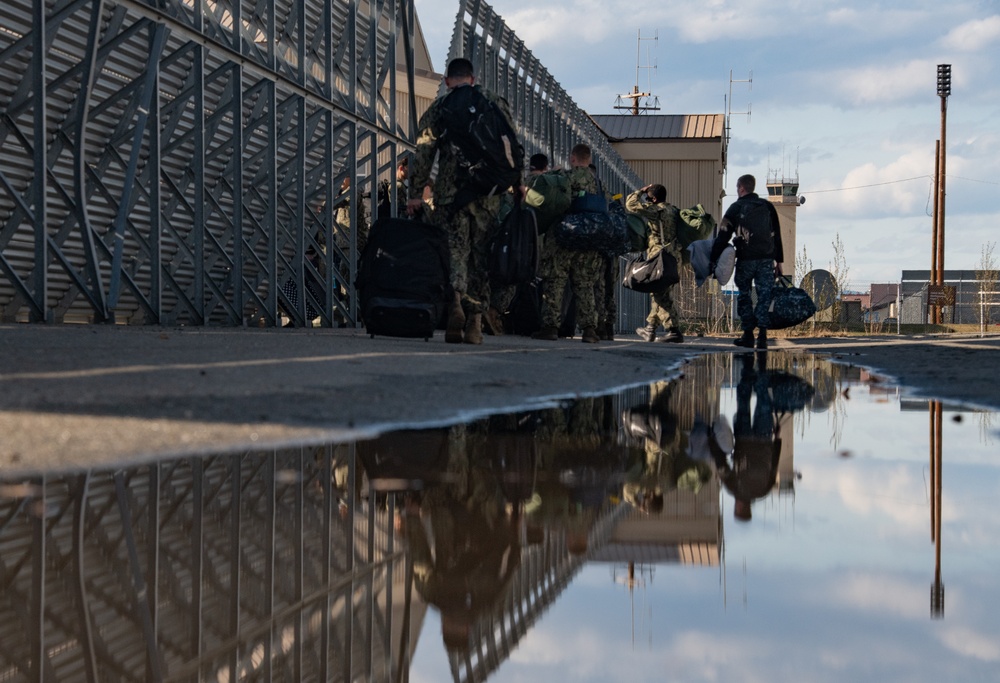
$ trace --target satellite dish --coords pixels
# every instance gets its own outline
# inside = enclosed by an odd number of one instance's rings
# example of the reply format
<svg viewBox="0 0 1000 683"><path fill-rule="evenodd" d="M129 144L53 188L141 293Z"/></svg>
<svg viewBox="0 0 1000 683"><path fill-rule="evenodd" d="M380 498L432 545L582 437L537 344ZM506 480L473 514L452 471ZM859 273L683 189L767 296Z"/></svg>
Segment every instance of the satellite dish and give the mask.
<svg viewBox="0 0 1000 683"><path fill-rule="evenodd" d="M804 196L800 196L798 199L798 204L803 206L806 201L806 197Z"/></svg>
<svg viewBox="0 0 1000 683"><path fill-rule="evenodd" d="M804 276L800 287L809 294L816 306L818 311L831 307L835 302L839 293L839 287L834 277L828 270L817 269L811 271Z"/></svg>

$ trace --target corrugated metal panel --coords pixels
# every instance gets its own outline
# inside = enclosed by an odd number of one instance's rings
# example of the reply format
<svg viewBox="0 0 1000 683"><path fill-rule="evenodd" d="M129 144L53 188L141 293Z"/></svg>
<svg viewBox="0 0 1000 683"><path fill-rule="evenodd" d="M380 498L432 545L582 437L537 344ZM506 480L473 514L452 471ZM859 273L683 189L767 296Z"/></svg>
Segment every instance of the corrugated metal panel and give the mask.
<svg viewBox="0 0 1000 683"><path fill-rule="evenodd" d="M628 160L630 164L645 182L663 184L667 190L668 201L677 206L686 208L700 203L718 219L721 215L721 201L718 188L718 171L716 162L707 161L647 160Z"/></svg>
<svg viewBox="0 0 1000 683"><path fill-rule="evenodd" d="M722 138L724 131L724 114L693 114L691 115L593 115L592 119L612 139L693 139Z"/></svg>

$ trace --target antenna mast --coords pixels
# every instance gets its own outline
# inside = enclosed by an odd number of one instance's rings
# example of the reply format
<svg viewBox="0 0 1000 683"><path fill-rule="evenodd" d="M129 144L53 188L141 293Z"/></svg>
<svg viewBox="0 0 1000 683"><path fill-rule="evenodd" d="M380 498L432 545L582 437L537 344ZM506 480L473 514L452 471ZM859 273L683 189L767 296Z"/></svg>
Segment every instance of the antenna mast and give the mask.
<svg viewBox="0 0 1000 683"><path fill-rule="evenodd" d="M641 44L643 40L658 42L658 32L654 31L654 36L650 38L642 38L640 29L637 36L636 83L631 93L618 95L615 102L614 109L631 111L633 116L649 111L656 111L660 110L658 96L654 96L649 92L640 92L639 88L640 72L643 68L647 70L647 91L649 88L650 76L648 72L656 70L655 61L651 66L648 62L648 50L647 52L647 65L641 65ZM646 103L641 101L646 97ZM648 99L652 97L652 102Z"/></svg>
<svg viewBox="0 0 1000 683"><path fill-rule="evenodd" d="M734 113L738 115L746 115L748 123L751 115L751 103L747 101L747 108L745 112L732 112L732 89L733 83L747 83L748 93L752 88L752 69L748 73L748 79L734 80L732 68L729 77L729 93L725 100L726 110L724 128L724 154L728 154L728 148L731 137L731 117ZM725 174L728 175L728 167Z"/></svg>
<svg viewBox="0 0 1000 683"><path fill-rule="evenodd" d="M732 91L733 83L747 83L748 91L752 90L752 70L748 72L748 79L734 80L731 68L729 79L729 93L726 104L727 113L726 113L725 136L726 147L728 146L731 136L731 125L730 121L733 114L742 115L746 115L748 123L751 115L751 103L747 102L747 110L744 112L732 112Z"/></svg>

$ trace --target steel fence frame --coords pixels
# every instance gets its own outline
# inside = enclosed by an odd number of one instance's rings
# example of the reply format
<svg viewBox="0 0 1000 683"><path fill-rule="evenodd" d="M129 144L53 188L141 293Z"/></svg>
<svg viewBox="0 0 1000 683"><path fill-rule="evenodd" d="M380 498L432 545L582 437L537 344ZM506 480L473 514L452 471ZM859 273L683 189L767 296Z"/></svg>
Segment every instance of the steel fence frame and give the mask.
<svg viewBox="0 0 1000 683"><path fill-rule="evenodd" d="M11 0L0 8L0 198L0 322L106 322L172 325L280 325L283 315L298 325L310 325L307 310L319 311L318 325L360 325L354 288L359 236L335 223L333 201L344 178L355 178L349 193L353 226L361 197L375 197L379 180L391 178L396 164L413 148L416 104L397 101L402 90L413 93L413 0ZM543 151L562 160L577 141L589 143L606 190L624 193L642 183L593 123L486 2L467 0L459 5L452 51L473 57L484 84L510 99L527 152ZM325 252L328 263L306 259L311 251ZM396 46L401 40L406 64L396 65ZM302 295L288 297L285 285Z"/></svg>

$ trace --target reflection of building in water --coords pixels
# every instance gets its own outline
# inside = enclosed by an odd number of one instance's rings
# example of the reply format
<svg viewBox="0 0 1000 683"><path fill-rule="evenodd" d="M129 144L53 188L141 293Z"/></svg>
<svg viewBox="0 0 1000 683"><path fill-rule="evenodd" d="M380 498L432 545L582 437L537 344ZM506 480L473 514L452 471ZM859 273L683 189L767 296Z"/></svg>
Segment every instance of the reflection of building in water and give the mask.
<svg viewBox="0 0 1000 683"><path fill-rule="evenodd" d="M521 563L508 589L493 609L481 615L474 624L469 648L464 650L450 650L448 654L454 682L485 681L512 653L521 639L567 587L589 558L589 554L576 554L567 547L567 536L547 529L542 538L524 548ZM601 547L606 543L627 505L604 505L589 531L587 541L590 548Z"/></svg>
<svg viewBox="0 0 1000 683"><path fill-rule="evenodd" d="M676 489L665 493L663 510L655 513L646 513L633 508L620 519L606 545L591 552L589 559L600 562L610 562L622 565L632 562L640 564L673 563L713 566L719 565L721 539L720 490L718 480L713 478L696 492Z"/></svg>
<svg viewBox="0 0 1000 683"><path fill-rule="evenodd" d="M421 615L404 590L406 565L390 531L391 500L385 508L357 498L356 475L348 462L341 491L334 487L330 473L338 468L333 447L166 461L125 470L81 472L63 476L46 475L5 482L0 490L0 679L43 680L384 680L407 661ZM339 512L338 498L347 505Z"/></svg>

